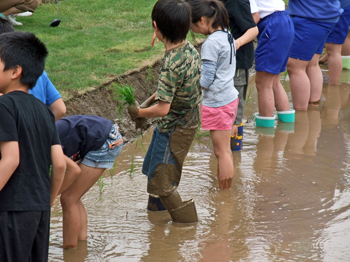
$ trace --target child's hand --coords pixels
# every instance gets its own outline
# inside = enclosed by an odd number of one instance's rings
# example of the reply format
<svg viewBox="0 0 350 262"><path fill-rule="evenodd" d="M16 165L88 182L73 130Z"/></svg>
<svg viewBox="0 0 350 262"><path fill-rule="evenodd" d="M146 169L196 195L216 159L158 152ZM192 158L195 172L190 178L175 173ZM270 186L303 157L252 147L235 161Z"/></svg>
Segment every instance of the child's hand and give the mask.
<svg viewBox="0 0 350 262"><path fill-rule="evenodd" d="M155 31L151 41L151 46L153 47L154 46L154 42L157 37ZM159 43L159 39L157 39L157 43Z"/></svg>
<svg viewBox="0 0 350 262"><path fill-rule="evenodd" d="M129 105L128 110L128 112L132 120L134 120L134 121L139 118L138 114L140 106L138 102L136 100L135 103L133 105Z"/></svg>

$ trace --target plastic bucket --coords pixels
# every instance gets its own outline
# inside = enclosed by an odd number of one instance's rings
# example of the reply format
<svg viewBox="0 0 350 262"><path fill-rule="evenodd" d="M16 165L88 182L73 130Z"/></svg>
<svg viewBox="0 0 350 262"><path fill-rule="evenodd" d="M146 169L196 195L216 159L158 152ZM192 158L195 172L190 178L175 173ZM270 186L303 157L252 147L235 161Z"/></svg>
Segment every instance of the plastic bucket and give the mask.
<svg viewBox="0 0 350 262"><path fill-rule="evenodd" d="M234 151L240 151L242 147L242 141L243 137L241 135L237 135L236 137L231 136L231 150Z"/></svg>
<svg viewBox="0 0 350 262"><path fill-rule="evenodd" d="M259 113L255 113L254 116L256 124L256 126L263 127L274 127L275 121L275 116L271 117L265 117L259 116Z"/></svg>
<svg viewBox="0 0 350 262"><path fill-rule="evenodd" d="M278 120L284 122L295 122L295 110L292 110L288 111L277 111Z"/></svg>
<svg viewBox="0 0 350 262"><path fill-rule="evenodd" d="M350 71L350 56L342 56L342 61L344 70L345 69L349 69Z"/></svg>

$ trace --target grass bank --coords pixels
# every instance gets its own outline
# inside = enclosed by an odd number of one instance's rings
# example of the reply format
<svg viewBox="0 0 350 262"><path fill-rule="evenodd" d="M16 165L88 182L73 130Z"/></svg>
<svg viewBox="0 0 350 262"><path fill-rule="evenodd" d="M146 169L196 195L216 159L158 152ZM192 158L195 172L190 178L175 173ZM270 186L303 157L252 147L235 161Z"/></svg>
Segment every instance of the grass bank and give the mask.
<svg viewBox="0 0 350 262"><path fill-rule="evenodd" d="M150 42L153 34L153 30L150 15L156 0L65 0L59 2L59 17L62 21L58 27L49 27L51 21L58 17L57 4L53 3L46 3L39 6L31 17L17 17L17 21L22 22L24 26L17 26L15 30L28 31L36 34L47 46L49 53L46 66L46 70L51 80L66 100L72 91L80 92L100 85L113 79L131 69L137 68L154 59L161 57L164 51L163 43L158 43L152 49Z"/></svg>

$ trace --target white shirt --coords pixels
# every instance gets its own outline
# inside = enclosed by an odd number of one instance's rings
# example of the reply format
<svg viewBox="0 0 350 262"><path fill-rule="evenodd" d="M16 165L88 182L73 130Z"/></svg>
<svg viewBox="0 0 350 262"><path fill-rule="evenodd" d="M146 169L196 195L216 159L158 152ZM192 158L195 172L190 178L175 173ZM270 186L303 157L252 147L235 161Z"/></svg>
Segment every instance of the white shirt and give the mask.
<svg viewBox="0 0 350 262"><path fill-rule="evenodd" d="M255 0L249 0L250 2L250 6L251 12L252 14L258 12L259 11L256 3Z"/></svg>
<svg viewBox="0 0 350 262"><path fill-rule="evenodd" d="M255 0L256 3L259 11L260 20L261 19L277 11L284 11L285 9L285 3L282 1L284 0Z"/></svg>

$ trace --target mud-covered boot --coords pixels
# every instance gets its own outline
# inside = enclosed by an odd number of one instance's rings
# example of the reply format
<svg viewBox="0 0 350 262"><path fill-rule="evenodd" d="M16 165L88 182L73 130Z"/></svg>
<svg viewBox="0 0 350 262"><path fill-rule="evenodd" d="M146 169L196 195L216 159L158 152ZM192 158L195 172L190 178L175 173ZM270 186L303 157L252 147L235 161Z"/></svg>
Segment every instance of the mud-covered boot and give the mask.
<svg viewBox="0 0 350 262"><path fill-rule="evenodd" d="M177 223L193 223L198 222L198 216L196 210L195 204L193 199L186 201L184 201L182 206L176 208L169 211L173 221Z"/></svg>
<svg viewBox="0 0 350 262"><path fill-rule="evenodd" d="M149 196L148 204L147 206L147 210L152 211L165 211L166 209L166 208L163 204L159 197L154 197L150 195Z"/></svg>

